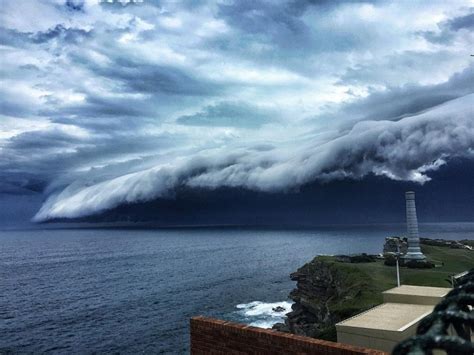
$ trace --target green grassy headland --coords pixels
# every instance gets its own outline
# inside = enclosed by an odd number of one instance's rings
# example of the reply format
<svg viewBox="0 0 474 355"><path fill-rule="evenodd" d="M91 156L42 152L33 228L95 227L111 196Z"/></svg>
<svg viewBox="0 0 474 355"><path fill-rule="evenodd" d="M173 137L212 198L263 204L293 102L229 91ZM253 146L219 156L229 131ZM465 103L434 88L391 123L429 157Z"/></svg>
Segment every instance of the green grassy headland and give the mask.
<svg viewBox="0 0 474 355"><path fill-rule="evenodd" d="M330 301L328 305L331 312L339 315L342 319L347 318L382 303L383 299L382 292L396 286L396 267L384 265L383 260L378 260L374 262L360 263L350 263L338 262L335 257L325 256L319 256L314 259L327 263L338 277L345 290L344 297L338 297ZM474 251L462 249L453 249L446 247L422 245L422 250L429 260L444 266L428 269L411 269L404 267L400 268L401 284L425 286L450 287L450 281L451 275L459 273L474 267ZM320 337L329 340L335 340L335 327L331 327Z"/></svg>

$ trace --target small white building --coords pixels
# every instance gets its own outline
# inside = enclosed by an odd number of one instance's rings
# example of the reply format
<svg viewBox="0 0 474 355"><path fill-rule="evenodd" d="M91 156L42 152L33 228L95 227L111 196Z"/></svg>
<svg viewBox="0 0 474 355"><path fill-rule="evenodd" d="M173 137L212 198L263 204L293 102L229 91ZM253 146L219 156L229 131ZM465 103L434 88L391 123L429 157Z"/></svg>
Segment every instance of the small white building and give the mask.
<svg viewBox="0 0 474 355"><path fill-rule="evenodd" d="M419 323L422 319L431 313L434 307L452 289L445 288L403 285L383 292L384 303L367 311L345 320L336 324L337 336L337 342L390 352L400 342L411 336L416 334L416 330Z"/></svg>
<svg viewBox="0 0 474 355"><path fill-rule="evenodd" d="M405 285L401 285L400 287L396 287L383 292L383 301L387 303L391 302L394 303L418 304L429 305L435 305L439 303L444 296L451 290L450 288L434 287L423 286Z"/></svg>

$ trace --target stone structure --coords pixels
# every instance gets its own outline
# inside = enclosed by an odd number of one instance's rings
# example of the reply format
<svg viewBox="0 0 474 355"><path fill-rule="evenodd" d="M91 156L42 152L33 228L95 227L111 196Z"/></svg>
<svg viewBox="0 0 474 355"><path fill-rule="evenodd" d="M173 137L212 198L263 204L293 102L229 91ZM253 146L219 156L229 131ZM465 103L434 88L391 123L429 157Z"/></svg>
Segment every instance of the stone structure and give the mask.
<svg viewBox="0 0 474 355"><path fill-rule="evenodd" d="M407 221L408 243L408 250L404 257L405 261L409 261L413 260L418 261L423 261L427 258L425 256L421 251L420 246L420 242L418 232L418 226L416 210L415 199L415 193L411 191L406 192L406 215Z"/></svg>
<svg viewBox="0 0 474 355"><path fill-rule="evenodd" d="M408 285L403 285L382 292L384 303L400 303L413 304L430 305L434 306L440 302L451 290L451 288Z"/></svg>
<svg viewBox="0 0 474 355"><path fill-rule="evenodd" d="M387 237L386 236L385 241L383 248L383 252L384 254L389 253L393 253L395 254L399 252L404 255L407 251L408 247L407 243L406 238L394 237ZM398 249L397 247L398 244Z"/></svg>
<svg viewBox="0 0 474 355"><path fill-rule="evenodd" d="M394 303L384 303L367 311L336 324L338 342L355 346L367 347L388 352L392 352L393 348L400 342L416 334L416 330L419 323L422 319L431 313L434 307L433 305Z"/></svg>
<svg viewBox="0 0 474 355"><path fill-rule="evenodd" d="M361 313L336 324L338 342L390 352L400 342L416 334L416 330L418 325L422 319L432 312L433 308L452 290L449 288L431 287L423 286L403 285L383 292L383 297L384 303L369 310Z"/></svg>

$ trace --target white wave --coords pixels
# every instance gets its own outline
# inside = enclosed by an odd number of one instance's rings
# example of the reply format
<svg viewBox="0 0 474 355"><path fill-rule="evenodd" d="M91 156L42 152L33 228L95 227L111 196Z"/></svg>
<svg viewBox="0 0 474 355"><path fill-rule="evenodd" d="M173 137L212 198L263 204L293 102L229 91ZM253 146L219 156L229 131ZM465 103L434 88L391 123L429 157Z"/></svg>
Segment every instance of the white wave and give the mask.
<svg viewBox="0 0 474 355"><path fill-rule="evenodd" d="M292 303L287 301L268 303L258 301L254 301L249 303L236 305L237 310L238 309L237 313L239 317L240 321L253 326L263 328L271 328L275 323L284 322L285 316L291 309ZM280 307L284 309L281 311L277 311L275 310Z"/></svg>

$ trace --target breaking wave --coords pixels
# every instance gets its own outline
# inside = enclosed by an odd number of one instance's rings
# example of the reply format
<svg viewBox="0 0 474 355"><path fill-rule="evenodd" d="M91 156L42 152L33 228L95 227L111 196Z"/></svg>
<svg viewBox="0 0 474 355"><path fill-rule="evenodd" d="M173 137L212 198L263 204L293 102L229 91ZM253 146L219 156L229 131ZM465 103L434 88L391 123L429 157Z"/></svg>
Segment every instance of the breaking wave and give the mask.
<svg viewBox="0 0 474 355"><path fill-rule="evenodd" d="M271 328L275 323L284 322L285 316L287 313L291 311L292 302L285 301L281 302L267 303L259 301L254 301L246 304L239 304L235 307L239 310L235 311L238 315L241 322L257 327L264 328Z"/></svg>

